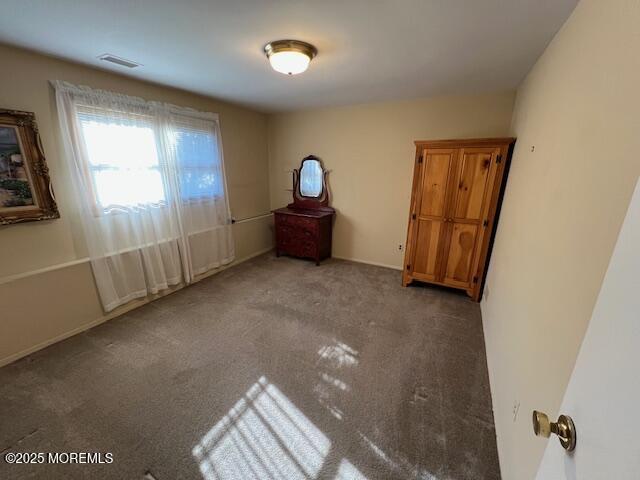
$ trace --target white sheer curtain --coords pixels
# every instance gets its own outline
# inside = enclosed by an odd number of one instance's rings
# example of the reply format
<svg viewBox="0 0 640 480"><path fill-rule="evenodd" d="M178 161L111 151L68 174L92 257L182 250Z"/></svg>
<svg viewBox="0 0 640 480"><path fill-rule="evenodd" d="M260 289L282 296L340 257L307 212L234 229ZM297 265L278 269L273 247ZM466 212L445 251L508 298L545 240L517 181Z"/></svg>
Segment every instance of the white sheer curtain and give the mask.
<svg viewBox="0 0 640 480"><path fill-rule="evenodd" d="M231 217L229 207L222 149L222 143L218 121L209 114L201 114L170 106L156 105L161 123L161 138L164 144L161 149L167 156L166 164L169 171L166 176L177 181L176 188L182 200L175 203L185 236L186 247L184 249L188 257L189 271L185 273L189 282L196 275L230 262L233 258L233 242L230 223Z"/></svg>
<svg viewBox="0 0 640 480"><path fill-rule="evenodd" d="M80 213L95 279L105 311L109 311L133 299L155 293L181 282L189 283L197 275L230 262L234 257L229 205L226 186L220 129L217 115L160 103L56 81L54 85L63 145L75 188L75 197Z"/></svg>

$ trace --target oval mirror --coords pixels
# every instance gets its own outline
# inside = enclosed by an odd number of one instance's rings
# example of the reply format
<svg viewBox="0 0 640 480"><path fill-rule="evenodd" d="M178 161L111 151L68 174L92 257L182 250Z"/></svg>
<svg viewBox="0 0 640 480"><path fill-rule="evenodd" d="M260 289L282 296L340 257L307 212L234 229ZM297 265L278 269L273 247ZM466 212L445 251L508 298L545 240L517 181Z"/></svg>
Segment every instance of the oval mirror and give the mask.
<svg viewBox="0 0 640 480"><path fill-rule="evenodd" d="M318 198L321 196L323 188L323 171L320 162L316 159L305 159L302 164L302 167L300 171L300 195L305 197Z"/></svg>

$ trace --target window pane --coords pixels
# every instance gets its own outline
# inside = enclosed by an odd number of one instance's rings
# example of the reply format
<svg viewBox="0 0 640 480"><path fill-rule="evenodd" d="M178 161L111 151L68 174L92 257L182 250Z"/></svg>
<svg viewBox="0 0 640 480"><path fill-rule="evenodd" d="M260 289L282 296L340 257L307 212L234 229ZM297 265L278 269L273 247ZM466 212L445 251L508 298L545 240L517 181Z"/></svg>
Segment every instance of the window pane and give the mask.
<svg viewBox="0 0 640 480"><path fill-rule="evenodd" d="M175 131L176 148L181 194L183 199L209 198L223 193L219 168L219 156L216 139L213 134L209 132L186 129L180 129Z"/></svg>
<svg viewBox="0 0 640 480"><path fill-rule="evenodd" d="M164 194L161 176L158 170L146 169L148 170L103 170L94 172L94 180L99 204L104 207L111 206L130 206L144 204L156 204L164 201Z"/></svg>
<svg viewBox="0 0 640 480"><path fill-rule="evenodd" d="M95 120L85 120L81 117L82 126L91 165L108 165L120 168L141 168L158 167L158 162L154 134L152 129L147 126L119 124L103 122L99 122Z"/></svg>
<svg viewBox="0 0 640 480"><path fill-rule="evenodd" d="M165 199L164 190L159 168L154 132L150 125L144 123L117 119L118 124L107 116L80 113L79 118L84 137L89 160L89 167L93 178L96 196L99 204L103 207L118 205L127 206L142 204L159 203Z"/></svg>

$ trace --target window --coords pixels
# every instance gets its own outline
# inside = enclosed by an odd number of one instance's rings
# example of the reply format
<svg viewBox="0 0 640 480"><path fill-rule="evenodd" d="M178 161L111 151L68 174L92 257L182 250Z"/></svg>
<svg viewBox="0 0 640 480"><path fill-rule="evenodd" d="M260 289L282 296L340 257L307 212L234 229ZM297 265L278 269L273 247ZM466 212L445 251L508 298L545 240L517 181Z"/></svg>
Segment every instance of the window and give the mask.
<svg viewBox="0 0 640 480"><path fill-rule="evenodd" d="M102 305L107 312L136 298L157 293L181 282L191 283L198 275L233 261L234 249L230 210L225 185L220 126L217 114L124 95L54 80L57 110L64 156L75 187L71 192L81 225Z"/></svg>
<svg viewBox="0 0 640 480"><path fill-rule="evenodd" d="M160 206L166 203L166 193L157 148L158 134L151 117L130 115L126 118L120 118L117 112L89 107L78 107L78 120L84 139L88 160L88 170L96 204L100 212L108 212L122 207L143 206ZM180 198L184 201L202 200L224 195L224 186L219 164L220 157L216 138L212 132L187 125L176 124L169 128L169 141L175 155Z"/></svg>
<svg viewBox="0 0 640 480"><path fill-rule="evenodd" d="M213 196L222 196L224 190L222 182L222 176L219 171L219 154L216 139L211 132L189 128L185 126L174 128L173 137L179 171L179 181L182 200L195 200L209 198Z"/></svg>

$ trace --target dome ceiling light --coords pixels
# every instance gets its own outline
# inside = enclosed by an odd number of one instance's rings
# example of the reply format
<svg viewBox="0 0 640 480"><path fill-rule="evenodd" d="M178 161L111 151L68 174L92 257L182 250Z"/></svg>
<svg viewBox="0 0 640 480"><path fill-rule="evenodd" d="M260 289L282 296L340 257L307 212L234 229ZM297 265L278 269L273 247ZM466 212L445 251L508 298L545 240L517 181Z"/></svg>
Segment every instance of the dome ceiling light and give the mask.
<svg viewBox="0 0 640 480"><path fill-rule="evenodd" d="M307 70L309 63L317 54L317 49L312 45L305 42L294 40L279 40L268 43L264 48L264 51L268 58L273 69L278 72L289 75L293 75L301 73Z"/></svg>

